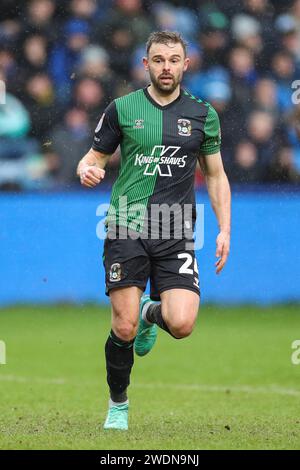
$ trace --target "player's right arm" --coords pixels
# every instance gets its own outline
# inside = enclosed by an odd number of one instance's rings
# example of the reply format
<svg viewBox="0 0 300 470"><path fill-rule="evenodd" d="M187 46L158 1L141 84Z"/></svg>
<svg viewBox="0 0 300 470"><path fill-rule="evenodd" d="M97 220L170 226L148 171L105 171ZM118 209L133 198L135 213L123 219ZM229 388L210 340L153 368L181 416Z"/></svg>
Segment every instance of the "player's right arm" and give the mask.
<svg viewBox="0 0 300 470"><path fill-rule="evenodd" d="M77 168L77 174L80 178L81 184L87 187L94 187L102 181L105 175L105 170L104 170L110 155L114 153L121 141L122 135L118 120L118 116L115 102L113 101L105 110L95 130L94 139L92 147L80 161Z"/></svg>

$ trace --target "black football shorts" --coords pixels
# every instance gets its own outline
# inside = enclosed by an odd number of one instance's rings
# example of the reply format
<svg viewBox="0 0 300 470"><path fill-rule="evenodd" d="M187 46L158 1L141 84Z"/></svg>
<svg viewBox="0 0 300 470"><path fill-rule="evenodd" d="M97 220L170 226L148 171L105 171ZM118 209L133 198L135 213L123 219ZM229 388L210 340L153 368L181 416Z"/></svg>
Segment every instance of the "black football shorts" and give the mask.
<svg viewBox="0 0 300 470"><path fill-rule="evenodd" d="M106 296L114 288L121 287L138 286L143 292L150 277L150 296L152 300L160 300L160 294L168 289L178 288L190 290L200 295L198 268L193 246L193 240L182 239L156 240L146 240L141 238L111 239L107 236L104 243L104 248L103 261L105 269L106 285Z"/></svg>

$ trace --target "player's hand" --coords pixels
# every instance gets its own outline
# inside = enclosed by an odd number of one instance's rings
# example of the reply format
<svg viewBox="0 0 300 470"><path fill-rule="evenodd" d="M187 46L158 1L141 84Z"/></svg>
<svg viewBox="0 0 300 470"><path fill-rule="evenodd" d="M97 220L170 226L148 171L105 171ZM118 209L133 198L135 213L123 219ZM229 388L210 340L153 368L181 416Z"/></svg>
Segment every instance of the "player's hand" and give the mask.
<svg viewBox="0 0 300 470"><path fill-rule="evenodd" d="M230 233L221 231L218 235L216 242L217 247L216 248L216 257L220 259L215 263L216 269L216 274L219 274L223 268L227 260L229 254L230 244Z"/></svg>
<svg viewBox="0 0 300 470"><path fill-rule="evenodd" d="M80 169L79 175L81 184L84 186L92 188L94 187L102 181L105 175L105 170L99 168L95 166L87 165Z"/></svg>

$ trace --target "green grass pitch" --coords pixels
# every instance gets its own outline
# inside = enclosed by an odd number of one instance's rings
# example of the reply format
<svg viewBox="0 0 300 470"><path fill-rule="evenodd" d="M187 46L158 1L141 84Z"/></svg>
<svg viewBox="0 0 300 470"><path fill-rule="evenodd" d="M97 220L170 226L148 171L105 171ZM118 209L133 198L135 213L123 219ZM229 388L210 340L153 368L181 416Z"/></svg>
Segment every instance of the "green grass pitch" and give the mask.
<svg viewBox="0 0 300 470"><path fill-rule="evenodd" d="M105 377L104 346L110 327L110 309L93 306L74 307L70 306L36 307L3 308L0 312L0 340L5 341L7 352L7 365L0 365L0 449L226 449L300 449L300 365L293 365L291 361L293 340L300 339L300 312L297 306L266 308L253 307L229 308L205 306L200 313L195 330L189 338L177 342L161 330L154 350L144 358L136 357L129 392L130 406L129 431L104 431L102 427L107 407L107 389Z"/></svg>

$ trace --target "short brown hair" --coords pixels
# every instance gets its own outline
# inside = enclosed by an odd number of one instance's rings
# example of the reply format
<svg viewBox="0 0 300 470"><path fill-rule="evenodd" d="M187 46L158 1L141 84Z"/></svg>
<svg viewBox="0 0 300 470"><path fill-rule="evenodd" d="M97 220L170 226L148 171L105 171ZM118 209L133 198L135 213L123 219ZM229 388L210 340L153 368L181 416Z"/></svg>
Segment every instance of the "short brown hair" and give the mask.
<svg viewBox="0 0 300 470"><path fill-rule="evenodd" d="M153 43L164 44L166 45L171 42L175 44L179 43L181 44L184 51L184 55L186 58L187 52L187 44L180 34L180 33L176 32L164 31L155 31L157 32L152 32L149 37L146 44L146 51L148 56L149 52L149 51Z"/></svg>

